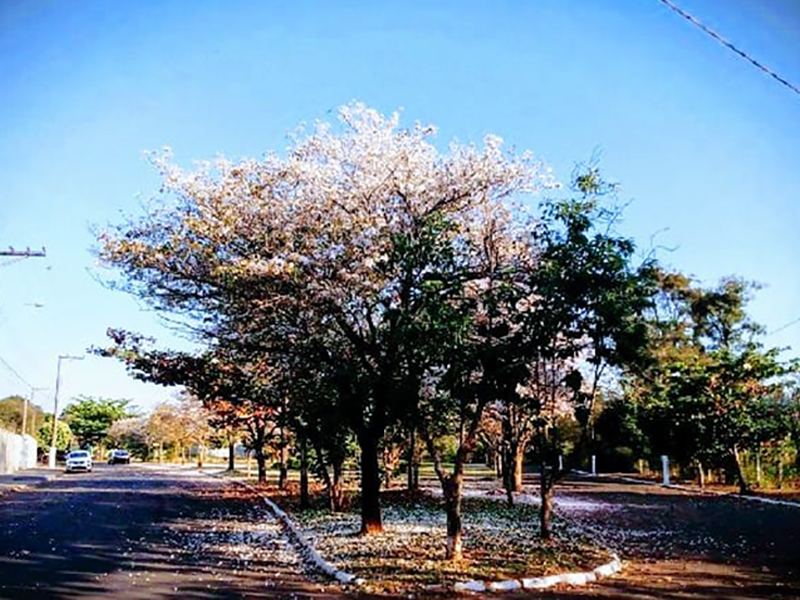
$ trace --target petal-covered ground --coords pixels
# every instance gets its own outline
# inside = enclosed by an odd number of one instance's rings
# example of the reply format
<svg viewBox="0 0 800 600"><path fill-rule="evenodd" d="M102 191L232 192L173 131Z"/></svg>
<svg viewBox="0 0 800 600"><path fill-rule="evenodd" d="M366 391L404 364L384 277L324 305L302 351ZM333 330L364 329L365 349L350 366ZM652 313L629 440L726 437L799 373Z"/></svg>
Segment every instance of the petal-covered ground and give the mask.
<svg viewBox="0 0 800 600"><path fill-rule="evenodd" d="M323 557L341 569L367 580L366 591L429 591L447 589L455 582L472 579L497 580L536 576L561 572L589 570L612 559L610 553L584 535L575 533L558 523L556 540L543 544L538 533L538 508L529 502L520 502L512 507L507 506L503 495L494 494L484 496L471 487L463 502L464 559L456 562L445 560L446 518L440 494L426 489L414 494L397 489L382 493L384 532L363 537L358 534L360 523L357 501L345 512L331 514L322 504L310 510L299 510L296 494L267 488L283 508L287 509L306 537Z"/></svg>
<svg viewBox="0 0 800 600"><path fill-rule="evenodd" d="M453 581L475 578L488 580L590 568L603 562L609 549L620 553L626 565L622 575L580 588L559 588L546 593L562 597L585 595L646 598L695 598L718 597L741 598L800 598L800 508L763 504L734 496L722 497L591 477L573 478L559 484L556 494L556 543L544 545L538 539L538 492L536 477L526 478L524 492L517 495L514 509L505 507L505 497L492 473L473 466L464 495L464 543L466 560L456 564L444 562L445 519L439 486L429 478L424 479L422 494L412 495L396 490L383 493L385 533L375 536L357 536L359 521L356 504L347 512L331 516L323 507L309 511L297 511L296 496L271 489L277 501L290 511L322 555L340 567L376 583L372 589L398 592L404 589L431 591Z"/></svg>

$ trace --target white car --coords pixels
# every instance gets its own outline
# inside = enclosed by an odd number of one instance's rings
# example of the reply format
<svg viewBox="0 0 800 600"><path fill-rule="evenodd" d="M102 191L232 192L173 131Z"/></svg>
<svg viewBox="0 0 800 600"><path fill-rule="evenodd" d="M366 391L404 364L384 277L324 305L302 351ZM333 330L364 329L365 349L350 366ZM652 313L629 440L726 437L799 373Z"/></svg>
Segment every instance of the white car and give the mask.
<svg viewBox="0 0 800 600"><path fill-rule="evenodd" d="M67 473L80 470L91 472L93 467L91 453L85 450L77 450L69 453L66 459L66 471Z"/></svg>

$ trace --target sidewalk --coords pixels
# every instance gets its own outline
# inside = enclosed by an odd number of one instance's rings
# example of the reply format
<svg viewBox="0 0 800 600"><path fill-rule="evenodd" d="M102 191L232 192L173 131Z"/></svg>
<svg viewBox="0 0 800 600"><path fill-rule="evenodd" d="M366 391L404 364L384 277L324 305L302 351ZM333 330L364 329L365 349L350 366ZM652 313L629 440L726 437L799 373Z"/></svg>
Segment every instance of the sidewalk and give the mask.
<svg viewBox="0 0 800 600"><path fill-rule="evenodd" d="M53 479L63 472L63 468L51 469L47 467L36 467L8 474L0 474L0 489L12 487L36 485L44 483Z"/></svg>

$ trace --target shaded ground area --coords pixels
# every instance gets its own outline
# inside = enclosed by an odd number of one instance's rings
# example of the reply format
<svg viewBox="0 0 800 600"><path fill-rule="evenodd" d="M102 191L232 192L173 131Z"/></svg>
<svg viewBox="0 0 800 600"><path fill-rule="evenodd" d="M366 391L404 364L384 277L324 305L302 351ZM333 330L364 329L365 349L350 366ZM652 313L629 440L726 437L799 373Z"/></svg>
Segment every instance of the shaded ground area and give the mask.
<svg viewBox="0 0 800 600"><path fill-rule="evenodd" d="M765 488L755 487L749 495L771 499L791 501L800 503L800 479L786 479L782 488ZM700 493L704 491L714 494L721 494L738 495L740 490L738 485L715 482L706 482L705 487L701 488L696 479L680 479L673 477L671 483L691 488ZM624 477L648 481L652 483L660 484L662 480L661 474L649 472L643 475L639 473L609 473L603 475L609 477Z"/></svg>
<svg viewBox="0 0 800 600"><path fill-rule="evenodd" d="M7 493L0 497L0 598L101 596L119 598L192 597L335 597L337 591L305 574L295 551L282 536L276 522L246 492L185 471L147 469L131 466L96 465L94 473L62 476L32 489Z"/></svg>
<svg viewBox="0 0 800 600"><path fill-rule="evenodd" d="M800 598L800 508L765 504L738 498L705 496L649 485L624 484L587 478L565 482L557 493L558 511L565 518L562 527L590 530L594 538L619 551L627 566L621 575L582 589L554 591L548 595L566 598L589 595L642 598Z"/></svg>

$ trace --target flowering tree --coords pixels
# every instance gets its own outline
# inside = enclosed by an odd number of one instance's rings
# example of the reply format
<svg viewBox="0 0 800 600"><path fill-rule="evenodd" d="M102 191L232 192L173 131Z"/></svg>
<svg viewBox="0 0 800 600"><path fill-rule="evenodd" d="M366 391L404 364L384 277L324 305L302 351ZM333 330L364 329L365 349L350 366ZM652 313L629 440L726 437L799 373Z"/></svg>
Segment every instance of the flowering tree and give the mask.
<svg viewBox="0 0 800 600"><path fill-rule="evenodd" d="M292 352L295 341L308 337L343 350L336 357L335 382L361 451L362 532L381 530L379 443L391 420L397 418L413 381L406 369L413 354L407 324L423 307L415 300L426 277L426 257L418 256L415 262L391 260L397 244L420 235L432 218L448 222L441 234L454 253L469 257L488 222L501 222L508 213L507 198L549 182L548 173L529 157L503 154L499 138L487 135L483 149L453 143L448 154L441 154L429 140L436 130L418 124L409 129L400 128L398 114L387 117L356 103L339 109L340 128L321 124L307 136L295 138L284 157L270 152L263 160L217 161L186 173L171 162L169 154L154 155L153 162L162 174L164 199L146 215L100 234L100 258L124 275L118 284L165 312L181 315L199 336L224 337L255 352Z"/></svg>
<svg viewBox="0 0 800 600"><path fill-rule="evenodd" d="M151 445L147 427L148 422L148 418L144 416L136 416L122 419L114 422L109 429L108 434L108 440L116 447L126 448L133 454L144 460L148 458Z"/></svg>

